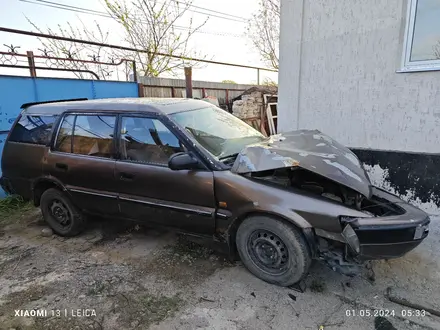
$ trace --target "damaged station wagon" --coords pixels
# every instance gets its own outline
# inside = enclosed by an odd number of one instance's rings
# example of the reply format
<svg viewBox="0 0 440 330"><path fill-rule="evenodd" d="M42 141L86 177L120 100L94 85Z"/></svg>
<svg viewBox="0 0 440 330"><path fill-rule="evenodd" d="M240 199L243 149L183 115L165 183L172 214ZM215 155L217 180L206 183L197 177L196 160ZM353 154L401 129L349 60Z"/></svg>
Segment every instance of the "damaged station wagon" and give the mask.
<svg viewBox="0 0 440 330"><path fill-rule="evenodd" d="M137 99L76 100L25 104L10 133L3 150L1 184L5 191L23 196L41 208L45 221L58 235L71 236L79 234L84 227L87 215L133 220L176 229L180 232L211 239L227 247L232 255L238 255L249 271L265 281L283 286L293 285L306 275L313 259L322 260L335 269L351 271L351 267L365 260L400 257L420 244L428 235L429 218L426 213L391 194L372 185L360 161L350 150L316 130L303 130L267 137L227 112L204 101L189 99Z"/></svg>

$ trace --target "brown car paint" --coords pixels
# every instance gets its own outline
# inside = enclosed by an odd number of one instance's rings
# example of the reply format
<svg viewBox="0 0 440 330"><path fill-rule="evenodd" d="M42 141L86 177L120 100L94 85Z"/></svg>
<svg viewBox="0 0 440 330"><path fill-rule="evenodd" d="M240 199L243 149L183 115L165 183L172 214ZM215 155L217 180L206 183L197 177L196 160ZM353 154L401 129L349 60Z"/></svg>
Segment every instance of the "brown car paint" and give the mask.
<svg viewBox="0 0 440 330"><path fill-rule="evenodd" d="M384 192L377 193L390 202L402 205L405 210L404 216L374 217L336 201L291 187L287 188L253 178L248 174L262 169L245 168L249 164L244 157L252 156L252 164L259 160L256 153L249 153L250 148L245 148L237 158L233 174L231 167L212 156L187 132L170 119L169 115L176 112L192 110L212 106L203 101L184 99L138 99L114 99L66 102L32 105L23 110L22 114L47 115L51 114L62 116L65 112L86 113L108 113L123 115L141 115L159 119L174 133L192 156L199 160L201 169L172 171L169 167L129 162L122 159L118 151L118 140L116 140L113 158L109 159L58 152L51 147L55 142L57 130L55 126L50 145L44 146L7 141L3 152L2 163L2 186L10 186L19 194L30 199L43 183L52 182L68 193L74 202L84 211L140 221L148 221L198 235L224 238L226 243L235 244L230 239L241 220L248 215L256 213L269 214L282 218L304 231L311 245L315 239L314 228L322 236L340 239L342 230L341 217L348 217L356 220L352 223L357 229L374 224L376 229L389 228L398 223L416 227L430 223L426 213ZM369 181L360 165L351 161L350 157L344 157L344 167L356 166L356 173L362 180L352 186L343 172L337 172L333 165L330 178L368 196L370 190L374 196L376 191L369 186ZM294 159L311 157L302 165L313 172L313 159L318 158L322 161L322 155L300 155L300 148L292 148L294 136L304 135L294 131L290 135L288 143L281 143L279 137L274 139L275 152L282 151L282 156ZM260 146L254 148L261 157L268 156L268 161L262 159L266 169L271 167L270 163L274 160L273 146ZM420 243L426 237L427 231L421 239L409 242L397 242L400 246L394 254L398 256ZM375 253L371 258L393 255L393 251L383 252L386 246L378 247L367 243L364 248ZM344 146L328 143L326 147L336 146L340 157L350 153ZM115 134L118 139L120 128L116 125ZM302 131L306 134L319 134L314 131ZM317 173L326 176L322 167ZM296 162L283 165L299 166Z"/></svg>

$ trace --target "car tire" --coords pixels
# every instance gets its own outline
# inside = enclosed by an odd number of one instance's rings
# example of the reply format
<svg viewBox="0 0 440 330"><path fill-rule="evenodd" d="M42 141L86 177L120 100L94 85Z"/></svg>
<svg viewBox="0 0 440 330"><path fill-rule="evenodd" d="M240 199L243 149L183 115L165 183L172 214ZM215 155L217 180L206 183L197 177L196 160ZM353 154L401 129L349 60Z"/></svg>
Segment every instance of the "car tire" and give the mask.
<svg viewBox="0 0 440 330"><path fill-rule="evenodd" d="M44 192L41 198L40 206L44 219L54 232L62 236L77 236L84 228L86 219L84 215L70 200L64 193L59 190L54 188L50 188Z"/></svg>
<svg viewBox="0 0 440 330"><path fill-rule="evenodd" d="M251 216L243 221L240 225L237 232L236 239L237 250L242 261L248 270L256 276L267 282L281 286L289 286L298 282L308 273L312 259L306 240L297 228L285 222L270 216Z"/></svg>

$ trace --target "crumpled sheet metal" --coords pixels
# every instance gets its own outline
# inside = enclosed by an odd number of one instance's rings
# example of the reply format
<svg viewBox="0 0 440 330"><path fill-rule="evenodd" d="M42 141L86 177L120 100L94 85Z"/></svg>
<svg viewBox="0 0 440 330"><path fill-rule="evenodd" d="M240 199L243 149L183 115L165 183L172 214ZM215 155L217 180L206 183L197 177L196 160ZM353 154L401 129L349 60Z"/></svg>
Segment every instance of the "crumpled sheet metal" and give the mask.
<svg viewBox="0 0 440 330"><path fill-rule="evenodd" d="M358 159L354 153L328 136L317 130L299 130L272 136L265 141L255 144L249 145L241 151L232 167L231 171L237 173L249 173L288 167L300 167L316 173L350 188L369 198L371 197L371 184L366 173Z"/></svg>

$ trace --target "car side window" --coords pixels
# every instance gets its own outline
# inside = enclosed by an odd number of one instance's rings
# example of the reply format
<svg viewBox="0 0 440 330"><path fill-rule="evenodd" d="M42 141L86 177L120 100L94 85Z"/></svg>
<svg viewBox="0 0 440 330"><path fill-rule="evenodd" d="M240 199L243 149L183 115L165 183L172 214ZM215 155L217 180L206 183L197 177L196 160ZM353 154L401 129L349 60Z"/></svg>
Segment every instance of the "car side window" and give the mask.
<svg viewBox="0 0 440 330"><path fill-rule="evenodd" d="M176 153L184 151L184 148L176 136L162 123L158 119L154 119L142 117L122 117L120 151L123 159L134 162L155 164L160 165L167 165L169 157Z"/></svg>
<svg viewBox="0 0 440 330"><path fill-rule="evenodd" d="M56 150L58 151L71 153L72 151L73 126L74 124L75 116L73 115L67 115L69 116L65 116L59 130L56 142L55 149Z"/></svg>
<svg viewBox="0 0 440 330"><path fill-rule="evenodd" d="M64 152L107 158L111 158L113 154L113 136L116 120L116 116L98 115L70 115L65 117L61 125L56 144L56 150Z"/></svg>
<svg viewBox="0 0 440 330"><path fill-rule="evenodd" d="M50 140L53 125L56 119L56 116L37 116L23 115L17 123L12 130L9 141L42 145L46 145Z"/></svg>
<svg viewBox="0 0 440 330"><path fill-rule="evenodd" d="M113 154L113 134L116 121L116 117L112 116L78 115L76 119L74 130L73 153L77 154L101 157L107 158L111 158Z"/></svg>

